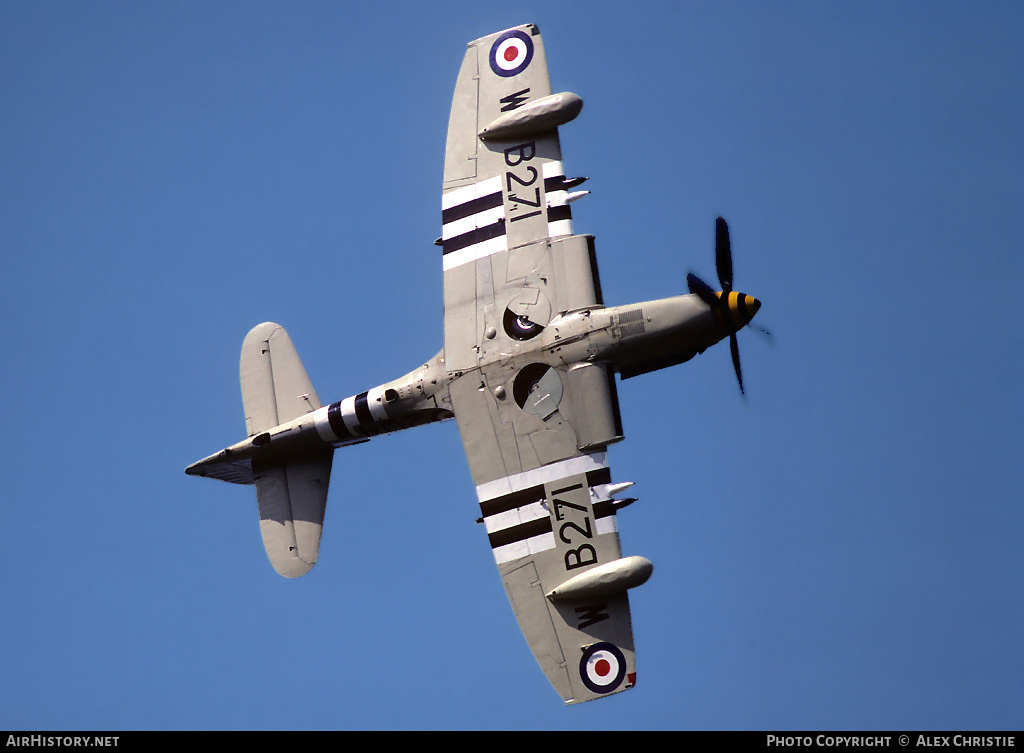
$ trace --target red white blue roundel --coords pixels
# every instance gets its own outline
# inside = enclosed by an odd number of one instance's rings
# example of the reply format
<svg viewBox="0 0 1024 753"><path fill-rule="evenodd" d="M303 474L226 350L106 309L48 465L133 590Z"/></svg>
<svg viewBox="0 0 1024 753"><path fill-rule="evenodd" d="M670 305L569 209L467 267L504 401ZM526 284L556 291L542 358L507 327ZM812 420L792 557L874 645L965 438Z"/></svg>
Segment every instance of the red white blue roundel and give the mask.
<svg viewBox="0 0 1024 753"><path fill-rule="evenodd" d="M528 66L532 59L534 49L532 40L528 34L520 30L511 30L498 37L492 45L489 56L490 66L494 73L503 77L509 77L517 75Z"/></svg>
<svg viewBox="0 0 1024 753"><path fill-rule="evenodd" d="M618 648L609 642L603 642L592 645L585 650L581 659L579 669L581 678L586 687L596 693L607 693L617 689L626 675L626 664L624 656Z"/></svg>

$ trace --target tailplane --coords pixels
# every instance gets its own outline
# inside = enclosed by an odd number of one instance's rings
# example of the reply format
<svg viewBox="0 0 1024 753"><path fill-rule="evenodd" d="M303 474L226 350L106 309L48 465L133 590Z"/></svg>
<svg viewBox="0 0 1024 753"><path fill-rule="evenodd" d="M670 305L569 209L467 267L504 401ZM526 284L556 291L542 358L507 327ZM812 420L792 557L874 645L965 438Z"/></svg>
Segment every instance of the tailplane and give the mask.
<svg viewBox="0 0 1024 753"><path fill-rule="evenodd" d="M278 453L269 447L254 451L268 441L272 430L321 408L321 403L286 331L278 325L270 322L258 325L249 332L243 343L240 361L240 380L248 440L242 444L247 451L240 453L237 445L191 465L186 469L187 473L238 483L255 485L260 516L261 535L270 562L280 575L292 578L301 576L312 568L318 556L334 448L329 445L314 448L304 447L300 453Z"/></svg>
<svg viewBox="0 0 1024 753"><path fill-rule="evenodd" d="M277 324L268 322L256 326L247 335L242 346L240 362L240 378L243 404L246 418L247 435L252 437L320 408L321 403L285 329Z"/></svg>
<svg viewBox="0 0 1024 753"><path fill-rule="evenodd" d="M263 468L258 461L254 473L260 519L260 530L267 556L276 571L284 577L293 578L303 575L311 570L318 556L334 448L329 448L320 455L270 464Z"/></svg>

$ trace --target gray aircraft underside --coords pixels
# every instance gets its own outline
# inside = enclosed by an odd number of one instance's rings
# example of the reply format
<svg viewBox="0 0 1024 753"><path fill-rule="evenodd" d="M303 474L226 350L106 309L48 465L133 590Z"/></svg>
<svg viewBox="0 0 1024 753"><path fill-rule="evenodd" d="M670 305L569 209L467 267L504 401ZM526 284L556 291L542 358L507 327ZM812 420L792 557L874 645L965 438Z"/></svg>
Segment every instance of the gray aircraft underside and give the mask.
<svg viewBox="0 0 1024 753"><path fill-rule="evenodd" d="M285 578L305 575L317 561L334 449L382 434L454 418L458 426L495 561L518 622L542 670L566 703L582 702L629 689L637 680L627 590L647 581L653 566L642 556L621 556L616 513L634 500L622 495L632 484L612 482L606 447L623 439L614 375L627 378L687 361L727 337L742 391L736 333L750 321L761 304L733 290L728 228L720 217L715 228L720 292L690 274L690 294L622 306L604 305L592 236L573 234L570 203L585 193L572 190L585 180L564 175L558 128L579 115L583 103L576 94L551 92L543 44L537 26L524 25L470 42L459 74L449 121L443 182L441 251L444 291L444 347L437 355L405 376L326 406L322 405L284 328L263 322L248 333L242 345L240 372L247 438L186 468L186 473L256 486L262 538L271 564Z"/></svg>

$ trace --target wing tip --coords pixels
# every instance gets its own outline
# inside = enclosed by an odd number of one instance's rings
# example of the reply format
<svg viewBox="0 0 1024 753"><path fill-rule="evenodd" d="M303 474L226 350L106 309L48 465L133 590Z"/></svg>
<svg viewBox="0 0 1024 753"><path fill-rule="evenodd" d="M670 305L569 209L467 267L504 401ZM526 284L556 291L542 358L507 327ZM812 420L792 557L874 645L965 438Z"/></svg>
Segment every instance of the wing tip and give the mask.
<svg viewBox="0 0 1024 753"><path fill-rule="evenodd" d="M467 46L470 47L480 44L480 43L511 31L518 30L528 31L531 36L538 36L540 33L539 26L532 23L526 23L520 25L507 28L497 32L491 33L469 42Z"/></svg>

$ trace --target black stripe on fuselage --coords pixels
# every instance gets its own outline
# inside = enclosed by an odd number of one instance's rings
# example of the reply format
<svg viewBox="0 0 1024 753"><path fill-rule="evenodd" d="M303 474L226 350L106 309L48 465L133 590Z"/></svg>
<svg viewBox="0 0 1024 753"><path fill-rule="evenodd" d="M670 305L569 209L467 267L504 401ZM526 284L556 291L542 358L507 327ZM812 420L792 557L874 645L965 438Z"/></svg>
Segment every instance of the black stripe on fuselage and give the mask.
<svg viewBox="0 0 1024 753"><path fill-rule="evenodd" d="M368 404L368 392L364 392L356 396L354 400L355 413L360 426L371 424L374 422L370 412Z"/></svg>
<svg viewBox="0 0 1024 753"><path fill-rule="evenodd" d="M339 401L329 406L328 411L328 422L331 429L338 439L348 439L354 436L344 423L341 410L341 402Z"/></svg>

